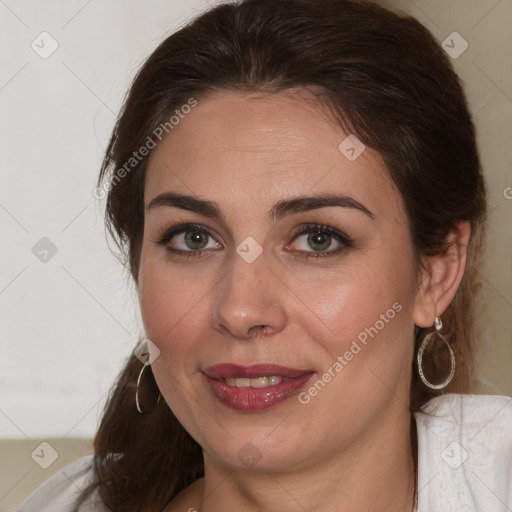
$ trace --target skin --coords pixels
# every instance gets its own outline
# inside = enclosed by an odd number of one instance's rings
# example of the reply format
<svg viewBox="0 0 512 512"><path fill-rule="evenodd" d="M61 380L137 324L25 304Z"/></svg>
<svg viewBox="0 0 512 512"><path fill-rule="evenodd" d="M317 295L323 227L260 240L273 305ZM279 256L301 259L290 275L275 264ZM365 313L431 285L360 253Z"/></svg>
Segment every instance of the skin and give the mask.
<svg viewBox="0 0 512 512"><path fill-rule="evenodd" d="M450 235L451 247L447 254L423 260L423 267L416 262L402 199L390 179L379 154L368 148L354 161L349 161L337 148L347 136L304 91L266 95L224 91L207 95L151 153L145 184L145 205L164 192L182 193L213 202L223 214L220 219L174 206L159 206L146 210L138 289L146 336L161 350L152 367L162 395L184 427L203 448L206 475L176 497L165 511L295 511L412 510L414 471L410 438L409 391L415 327L430 327L452 300L464 272L469 226L463 222ZM302 404L295 396L267 410L252 412L236 411L216 401L201 370L224 361L241 364L270 363L316 371L312 383L349 349L353 340L397 303L402 308L308 404ZM191 257L179 256L156 243L162 231L182 223L196 223L213 231L206 250ZM357 208L335 206L290 213L276 220L268 212L280 201L297 197L324 194L348 195L372 212L371 216ZM298 231L310 223L330 226L348 235L353 243L339 252L321 256ZM254 262L248 264L235 250L250 235L264 250ZM256 463L248 467L237 454L250 442ZM167 242L167 246L192 253L181 234ZM327 254L341 245L328 238Z"/></svg>

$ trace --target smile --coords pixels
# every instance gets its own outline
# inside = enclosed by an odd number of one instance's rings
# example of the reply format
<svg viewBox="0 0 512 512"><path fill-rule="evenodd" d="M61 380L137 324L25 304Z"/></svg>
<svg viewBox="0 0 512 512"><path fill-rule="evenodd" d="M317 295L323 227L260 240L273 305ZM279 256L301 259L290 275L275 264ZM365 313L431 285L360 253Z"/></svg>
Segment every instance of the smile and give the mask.
<svg viewBox="0 0 512 512"><path fill-rule="evenodd" d="M243 411L258 411L270 408L284 401L299 392L315 374L315 370L303 370L274 365L264 364L245 366L226 363L207 368L203 373L213 395L218 401L232 409Z"/></svg>
<svg viewBox="0 0 512 512"><path fill-rule="evenodd" d="M236 378L230 377L225 379L226 384L233 387L244 388L252 387L253 388L264 388L264 387L276 385L281 383L283 379L281 376L277 376L265 376L249 379L251 378Z"/></svg>

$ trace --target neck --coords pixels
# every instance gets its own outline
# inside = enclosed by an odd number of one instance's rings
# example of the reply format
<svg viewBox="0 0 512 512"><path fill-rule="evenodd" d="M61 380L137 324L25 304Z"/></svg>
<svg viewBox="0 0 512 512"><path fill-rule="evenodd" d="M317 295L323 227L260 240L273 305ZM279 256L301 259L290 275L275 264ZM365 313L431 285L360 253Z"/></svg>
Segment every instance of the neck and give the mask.
<svg viewBox="0 0 512 512"><path fill-rule="evenodd" d="M265 471L236 471L219 465L205 454L205 476L201 491L199 512L233 512L241 510L247 511L284 512L302 510L313 510L320 512L336 510L340 512L359 510L370 512L400 511L409 512L413 510L415 487L415 471L411 439L411 428L410 413L405 409L400 417L395 416L393 428L377 430L371 429L357 440L342 450L335 451L328 456L314 462L304 464L298 469L275 472Z"/></svg>

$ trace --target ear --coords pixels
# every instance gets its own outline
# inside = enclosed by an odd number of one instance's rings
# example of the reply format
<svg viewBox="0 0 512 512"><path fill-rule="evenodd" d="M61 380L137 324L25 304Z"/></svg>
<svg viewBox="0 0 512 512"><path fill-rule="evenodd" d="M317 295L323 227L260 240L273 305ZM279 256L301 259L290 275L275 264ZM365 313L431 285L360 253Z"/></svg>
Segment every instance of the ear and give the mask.
<svg viewBox="0 0 512 512"><path fill-rule="evenodd" d="M441 316L453 299L463 278L466 266L468 248L471 232L470 222L464 221L456 224L447 236L448 249L444 254L422 258L422 265L419 290L416 296L413 316L415 325L419 327L429 327L433 325L436 315Z"/></svg>

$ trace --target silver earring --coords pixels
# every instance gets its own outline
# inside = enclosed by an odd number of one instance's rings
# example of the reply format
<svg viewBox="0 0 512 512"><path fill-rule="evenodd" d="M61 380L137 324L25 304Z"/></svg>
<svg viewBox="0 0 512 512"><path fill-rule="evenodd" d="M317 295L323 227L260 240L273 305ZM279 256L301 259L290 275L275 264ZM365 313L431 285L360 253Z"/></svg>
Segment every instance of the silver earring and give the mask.
<svg viewBox="0 0 512 512"><path fill-rule="evenodd" d="M436 316L435 321L435 331L428 334L423 338L421 345L417 354L417 362L419 375L423 383L429 388L438 390L446 387L451 381L455 373L456 364L454 352L445 337L440 331L442 327L442 322L440 318ZM422 366L423 358L423 354L433 336L439 336L448 349L450 354L451 365L449 374L445 381L439 384L432 384L425 377Z"/></svg>
<svg viewBox="0 0 512 512"><path fill-rule="evenodd" d="M135 397L136 407L139 414L143 415L149 413L157 406L160 401L161 395L156 382L152 371L145 372L146 369L151 366L149 363L143 365L138 377Z"/></svg>

